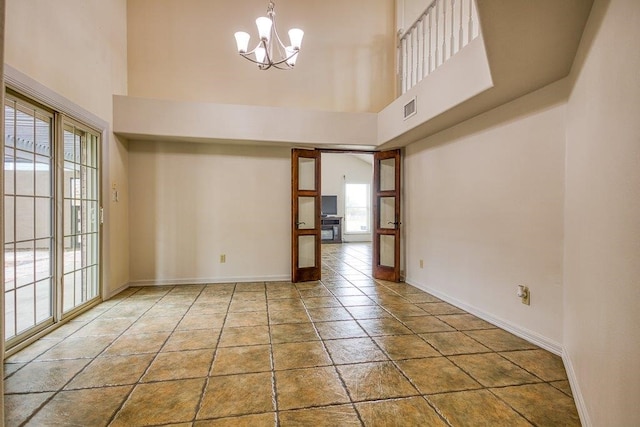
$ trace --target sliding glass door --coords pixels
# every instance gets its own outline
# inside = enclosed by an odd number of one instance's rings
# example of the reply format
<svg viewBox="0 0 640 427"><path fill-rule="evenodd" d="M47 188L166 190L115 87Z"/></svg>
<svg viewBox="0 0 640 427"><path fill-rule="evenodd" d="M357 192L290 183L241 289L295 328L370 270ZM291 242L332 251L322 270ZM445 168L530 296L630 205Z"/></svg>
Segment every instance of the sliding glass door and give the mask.
<svg viewBox="0 0 640 427"><path fill-rule="evenodd" d="M63 135L64 144L63 209L63 265L62 290L63 312L67 312L91 300L99 295L99 255L99 217L98 154L99 150L98 136L67 119L64 124Z"/></svg>
<svg viewBox="0 0 640 427"><path fill-rule="evenodd" d="M53 123L52 114L23 102L7 97L5 104L4 190L5 257L4 261L5 275L5 337L8 342L38 326L44 326L53 322L54 274L53 182L54 178L52 137Z"/></svg>
<svg viewBox="0 0 640 427"><path fill-rule="evenodd" d="M7 94L5 102L4 169L4 217L5 237L4 248L5 338L8 348L58 321L99 297L100 202L99 197L100 138L97 132L63 115L39 106L20 97Z"/></svg>

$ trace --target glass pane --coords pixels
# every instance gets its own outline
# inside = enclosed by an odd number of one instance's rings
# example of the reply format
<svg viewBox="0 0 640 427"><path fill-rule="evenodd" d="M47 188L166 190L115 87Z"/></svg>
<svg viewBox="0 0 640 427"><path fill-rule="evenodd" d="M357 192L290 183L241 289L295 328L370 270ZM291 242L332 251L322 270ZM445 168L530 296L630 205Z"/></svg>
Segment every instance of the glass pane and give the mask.
<svg viewBox="0 0 640 427"><path fill-rule="evenodd" d="M35 165L34 154L17 150L16 149L15 178L15 188L16 194L30 196L34 195L35 183Z"/></svg>
<svg viewBox="0 0 640 427"><path fill-rule="evenodd" d="M15 238L14 233L14 196L5 196L4 201L4 229L5 233L4 237L5 243L13 242Z"/></svg>
<svg viewBox="0 0 640 427"><path fill-rule="evenodd" d="M304 268L315 267L315 236L298 236L298 268Z"/></svg>
<svg viewBox="0 0 640 427"><path fill-rule="evenodd" d="M51 239L42 239L35 242L36 246L35 264L35 280L38 281L52 276L52 270L51 272L52 262L52 258L50 246L51 246Z"/></svg>
<svg viewBox="0 0 640 427"><path fill-rule="evenodd" d="M98 188L97 171L90 167L87 171L87 182L86 195L87 199L96 200L98 199Z"/></svg>
<svg viewBox="0 0 640 427"><path fill-rule="evenodd" d="M7 104L11 105L5 105L5 143L6 147L15 147L15 109L11 106L15 103L12 101L7 101Z"/></svg>
<svg viewBox="0 0 640 427"><path fill-rule="evenodd" d="M16 266L15 270L16 278L16 286L18 287L35 281L35 256L34 241L29 241L16 244L15 259Z"/></svg>
<svg viewBox="0 0 640 427"><path fill-rule="evenodd" d="M383 229L395 229L396 227L394 223L396 221L395 216L395 197L379 197L380 217L380 222L379 227Z"/></svg>
<svg viewBox="0 0 640 427"><path fill-rule="evenodd" d="M298 209L298 229L311 229L315 228L315 197L298 197L299 204Z"/></svg>
<svg viewBox="0 0 640 427"><path fill-rule="evenodd" d="M15 292L13 290L5 293L5 339L8 339L16 335L15 322Z"/></svg>
<svg viewBox="0 0 640 427"><path fill-rule="evenodd" d="M91 299L98 296L98 288L99 280L97 272L98 272L98 268L95 264L94 266L87 268L87 283L90 285L88 291L87 300Z"/></svg>
<svg viewBox="0 0 640 427"><path fill-rule="evenodd" d="M88 232L98 232L99 214L98 202L89 202L87 203L89 214L89 228Z"/></svg>
<svg viewBox="0 0 640 427"><path fill-rule="evenodd" d="M36 283L36 322L38 323L43 321L52 316L51 280L47 279Z"/></svg>
<svg viewBox="0 0 640 427"><path fill-rule="evenodd" d="M7 290L15 288L15 251L14 244L5 244L4 261L5 283L4 285L6 291Z"/></svg>
<svg viewBox="0 0 640 427"><path fill-rule="evenodd" d="M84 262L84 266L88 266L92 265L97 264L98 260L98 254L97 250L98 246L97 241L97 233L91 233L85 235L85 247L83 248L85 251Z"/></svg>
<svg viewBox="0 0 640 427"><path fill-rule="evenodd" d="M17 326L16 331L18 334L35 325L35 287L33 283L28 285L17 289Z"/></svg>
<svg viewBox="0 0 640 427"><path fill-rule="evenodd" d="M391 235L380 235L380 257L379 264L382 266L395 267L395 236Z"/></svg>
<svg viewBox="0 0 640 427"><path fill-rule="evenodd" d="M98 140L97 136L90 134L88 139L87 150L87 165L93 167L97 167L97 158Z"/></svg>
<svg viewBox="0 0 640 427"><path fill-rule="evenodd" d="M84 286L86 285L86 281L83 278L83 270L78 270L74 273L75 275L75 291L74 289L75 295L75 305L79 305L86 301L84 291Z"/></svg>
<svg viewBox="0 0 640 427"><path fill-rule="evenodd" d="M298 178L299 182L298 189L301 190L316 190L315 179L315 169L316 163L315 159L303 158L298 158L298 166L299 164L298 172L299 176Z"/></svg>
<svg viewBox="0 0 640 427"><path fill-rule="evenodd" d="M75 262L76 250L76 241L77 241L75 237L65 238L64 259L64 263L63 272L68 273L74 271L76 268Z"/></svg>
<svg viewBox="0 0 640 427"><path fill-rule="evenodd" d="M35 239L50 237L52 234L51 223L52 225L51 204L51 199L47 198L36 198L35 201L36 206L35 219L36 230L35 231Z"/></svg>
<svg viewBox="0 0 640 427"><path fill-rule="evenodd" d="M50 158L42 156L36 156L35 162L35 178L36 176L35 194L38 196L51 196L52 190L51 181Z"/></svg>
<svg viewBox="0 0 640 427"><path fill-rule="evenodd" d="M15 117L16 123L16 133L15 144L16 148L27 151L34 152L35 140L35 127L34 129L35 119L31 112L22 111L17 108ZM25 108L21 106L18 108Z"/></svg>
<svg viewBox="0 0 640 427"><path fill-rule="evenodd" d="M51 131L50 133L51 125L50 127L51 119L45 116L37 115L35 122L36 129L35 130L35 135L36 141L35 148L35 152L42 155L49 157L51 156Z"/></svg>
<svg viewBox="0 0 640 427"><path fill-rule="evenodd" d="M29 240L34 238L34 199L29 197L15 197L16 209L16 241L20 241Z"/></svg>
<svg viewBox="0 0 640 427"><path fill-rule="evenodd" d="M75 282L74 283L75 273L64 274L63 281L63 311L68 311L74 307L74 300L75 296L74 292Z"/></svg>
<svg viewBox="0 0 640 427"><path fill-rule="evenodd" d="M380 191L395 191L395 161L394 157L389 159L385 159L380 161Z"/></svg>
<svg viewBox="0 0 640 427"><path fill-rule="evenodd" d="M15 150L10 148L5 147L4 170L4 183L5 195L15 194L15 190L14 186L15 180Z"/></svg>
<svg viewBox="0 0 640 427"><path fill-rule="evenodd" d="M64 141L63 156L65 161L74 161L75 159L74 155L75 143L73 131L73 128L65 126L64 133ZM66 169L66 164L65 167Z"/></svg>

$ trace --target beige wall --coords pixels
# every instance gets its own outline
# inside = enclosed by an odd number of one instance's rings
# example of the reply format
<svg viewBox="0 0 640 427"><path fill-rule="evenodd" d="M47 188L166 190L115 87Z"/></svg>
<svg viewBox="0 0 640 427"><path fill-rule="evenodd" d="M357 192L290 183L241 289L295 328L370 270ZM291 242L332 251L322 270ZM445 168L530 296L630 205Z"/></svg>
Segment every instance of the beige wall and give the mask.
<svg viewBox="0 0 640 427"><path fill-rule="evenodd" d="M560 82L498 108L420 142L409 145L405 152L404 190L407 282L436 293L494 321L517 327L520 333L529 333L528 338L541 340L540 344L559 352L562 341L562 243L564 160L564 127L566 86ZM531 306L523 305L515 295L517 284L525 284L531 289ZM418 266L422 258L425 267Z"/></svg>
<svg viewBox="0 0 640 427"><path fill-rule="evenodd" d="M640 120L640 80L637 75L640 64L640 52L637 48L640 37L640 3L635 0L596 1L572 73L575 83L568 103L564 273L564 348L573 368L592 426L640 426L638 399L640 395L640 281Z"/></svg>
<svg viewBox="0 0 640 427"><path fill-rule="evenodd" d="M266 280L282 280L290 277L290 149L177 142L130 142L129 152L130 182L130 227L131 279L133 283L191 283ZM226 255L226 263L220 263L221 254Z"/></svg>
<svg viewBox="0 0 640 427"><path fill-rule="evenodd" d="M91 0L69 0L52 2L44 0L8 0L7 7L5 61L12 67L108 123L112 123L112 95L127 93L127 51L126 0L109 1ZM128 209L126 192L128 176L126 168L127 158L126 143L107 132L108 145L103 153L104 166L103 185L106 195L104 202L106 222L104 228L105 295L109 295L129 281L128 230ZM109 189L112 183L119 184L121 197L119 202L110 202Z"/></svg>
<svg viewBox="0 0 640 427"><path fill-rule="evenodd" d="M129 24L129 95L139 97L235 104L259 105L353 112L377 112L394 99L394 61L395 55L394 0L326 0L322 2L279 0L276 5L278 28L285 38L289 28L299 26L305 33L295 72L273 71L259 72L255 65L237 55L233 33L240 30L252 35L250 46L257 42L256 18L266 13L267 0L250 0L234 2L218 0L130 0L128 4Z"/></svg>

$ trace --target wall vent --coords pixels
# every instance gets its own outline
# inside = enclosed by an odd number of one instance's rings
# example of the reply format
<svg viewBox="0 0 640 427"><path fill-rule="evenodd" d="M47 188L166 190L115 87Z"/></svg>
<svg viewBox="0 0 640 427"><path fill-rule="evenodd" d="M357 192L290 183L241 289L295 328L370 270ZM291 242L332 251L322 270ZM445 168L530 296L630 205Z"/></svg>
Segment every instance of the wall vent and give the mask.
<svg viewBox="0 0 640 427"><path fill-rule="evenodd" d="M410 100L407 104L404 105L404 110L403 114L404 120L405 120L412 116L416 114L416 99L414 96L414 98Z"/></svg>

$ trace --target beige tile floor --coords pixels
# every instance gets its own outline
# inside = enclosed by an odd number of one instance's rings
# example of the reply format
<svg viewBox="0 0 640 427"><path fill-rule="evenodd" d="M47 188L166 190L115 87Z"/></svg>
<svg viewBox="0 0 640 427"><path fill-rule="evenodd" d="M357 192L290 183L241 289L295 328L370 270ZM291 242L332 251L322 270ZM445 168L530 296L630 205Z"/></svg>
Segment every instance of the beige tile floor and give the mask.
<svg viewBox="0 0 640 427"><path fill-rule="evenodd" d="M307 283L251 283L132 288L93 309L11 357L5 363L5 393L6 425L136 426L141 425L216 426L446 426L567 426L580 424L561 358L556 356L407 284L373 281L370 276L370 247L365 244L325 245L323 252L323 281Z"/></svg>

